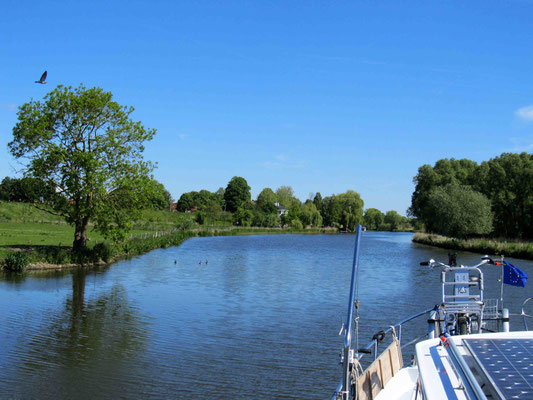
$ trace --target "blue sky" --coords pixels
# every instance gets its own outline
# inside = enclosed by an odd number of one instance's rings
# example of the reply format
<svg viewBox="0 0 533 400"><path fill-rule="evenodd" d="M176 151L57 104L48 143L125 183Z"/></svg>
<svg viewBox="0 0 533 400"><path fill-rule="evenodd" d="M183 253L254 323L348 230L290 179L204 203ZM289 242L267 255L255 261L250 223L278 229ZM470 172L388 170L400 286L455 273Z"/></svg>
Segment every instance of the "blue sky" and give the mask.
<svg viewBox="0 0 533 400"><path fill-rule="evenodd" d="M412 180L419 166L445 158L468 158L481 162L505 152L533 151L533 1L230 1L172 1L38 2L4 1L0 21L0 176L14 176L20 167L7 151L18 106L32 98L38 100L59 84L97 86L112 92L117 102L135 107L132 117L159 132L147 146L145 157L159 164L154 174L177 199L182 192L201 189L216 190L235 176L243 176L251 186L253 198L264 188L290 185L301 200L318 191L324 196L352 189L360 193L367 207L406 212L414 188ZM48 69L48 85L33 84Z"/></svg>

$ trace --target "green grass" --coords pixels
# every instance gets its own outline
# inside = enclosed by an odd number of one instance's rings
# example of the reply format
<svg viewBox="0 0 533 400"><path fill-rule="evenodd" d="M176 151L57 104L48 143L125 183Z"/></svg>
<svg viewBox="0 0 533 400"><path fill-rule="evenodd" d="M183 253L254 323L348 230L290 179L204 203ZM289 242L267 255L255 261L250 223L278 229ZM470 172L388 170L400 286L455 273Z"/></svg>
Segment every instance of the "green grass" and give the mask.
<svg viewBox="0 0 533 400"><path fill-rule="evenodd" d="M72 246L74 235L74 227L66 223L63 218L41 210L31 204L0 201L0 259L4 259L14 250L23 250L32 254L32 261L39 260L46 253L50 252L52 248L67 250ZM151 237L155 234L161 235L167 233L179 227L195 227L192 214L174 213L163 211L147 210L142 213L140 220L134 224L134 228L129 234L128 238L132 240ZM96 243L104 242L104 237L97 231L90 226L88 230L88 246L92 248ZM39 205L39 208L46 208L46 206Z"/></svg>
<svg viewBox="0 0 533 400"><path fill-rule="evenodd" d="M451 238L435 234L417 233L413 237L413 242L430 245L443 248L468 251L484 254L495 255L502 255L519 258L533 260L533 242L521 241L516 241L504 239L499 240L483 238L462 240L463 239Z"/></svg>
<svg viewBox="0 0 533 400"><path fill-rule="evenodd" d="M0 202L0 259L4 259L15 251L24 251L29 255L31 263L42 262L54 264L67 264L73 262L74 256L70 253L74 235L74 227L66 223L62 218L38 209L31 204ZM303 233L308 234L331 233L337 233L336 229L329 228L296 230L292 229L248 227L240 227L220 225L200 226L194 222L194 213L178 213L165 211L145 210L124 243L116 244L107 243L114 258L145 253L153 249L179 245L185 240L194 236L216 236L262 234L286 234ZM88 246L91 250L96 244L104 242L104 237L90 226L88 230ZM98 253L89 251L88 255L93 255Z"/></svg>

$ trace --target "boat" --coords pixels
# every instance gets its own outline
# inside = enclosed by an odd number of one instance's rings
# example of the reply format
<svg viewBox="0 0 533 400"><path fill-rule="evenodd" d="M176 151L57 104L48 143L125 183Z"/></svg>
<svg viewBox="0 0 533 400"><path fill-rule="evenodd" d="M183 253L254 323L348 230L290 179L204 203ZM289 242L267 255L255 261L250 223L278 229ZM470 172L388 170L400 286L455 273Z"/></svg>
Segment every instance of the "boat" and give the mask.
<svg viewBox="0 0 533 400"><path fill-rule="evenodd" d="M347 320L339 333L344 336L344 345L340 355L342 368L342 378L331 400L370 400L515 399L533 399L533 331L528 330L528 320L533 317L525 312L527 303L533 300L531 296L523 300L520 314L511 314L504 306L503 285L525 286L527 275L517 267L507 262L502 255L498 260L485 255L477 265L457 265L457 255L449 254L448 264L433 260L423 261L421 265L441 271L441 283L442 301L437 305L410 316L376 333L365 347L359 347L359 299L358 295L359 273L359 246L363 228L358 226L353 260ZM485 299L483 267L502 267L500 299ZM427 330L408 342L402 341L402 328L419 318L427 318ZM513 315L522 317L524 328L519 331L511 331L509 317ZM410 362L404 363L406 348L416 348Z"/></svg>

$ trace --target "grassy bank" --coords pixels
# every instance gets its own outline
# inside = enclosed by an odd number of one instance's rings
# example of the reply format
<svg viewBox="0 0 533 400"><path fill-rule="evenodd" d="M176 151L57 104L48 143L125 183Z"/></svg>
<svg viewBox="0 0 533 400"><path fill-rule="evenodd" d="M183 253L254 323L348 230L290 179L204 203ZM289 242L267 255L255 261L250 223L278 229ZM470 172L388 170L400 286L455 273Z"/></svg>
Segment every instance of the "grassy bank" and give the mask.
<svg viewBox="0 0 533 400"><path fill-rule="evenodd" d="M505 240L483 239L469 239L465 240L446 237L434 234L420 233L415 233L413 237L413 242L439 247L448 249L469 251L483 254L496 255L503 255L511 257L533 260L533 242L526 242Z"/></svg>
<svg viewBox="0 0 533 400"><path fill-rule="evenodd" d="M105 241L101 234L89 226L88 235L88 251L81 254L73 254L71 248L74 232L74 228L62 219L28 204L0 202L0 260L4 260L12 253L24 253L32 268L53 268L53 265L74 266L80 264L91 264L99 262L110 262L122 258L142 254L157 248L165 248L178 245L189 238L197 236L222 236L272 234L306 234L337 233L336 229L331 228L295 230L291 229L224 226L202 226L195 223L193 214L176 213L149 210L144 212L140 220L136 222L127 239L123 243L113 244Z"/></svg>

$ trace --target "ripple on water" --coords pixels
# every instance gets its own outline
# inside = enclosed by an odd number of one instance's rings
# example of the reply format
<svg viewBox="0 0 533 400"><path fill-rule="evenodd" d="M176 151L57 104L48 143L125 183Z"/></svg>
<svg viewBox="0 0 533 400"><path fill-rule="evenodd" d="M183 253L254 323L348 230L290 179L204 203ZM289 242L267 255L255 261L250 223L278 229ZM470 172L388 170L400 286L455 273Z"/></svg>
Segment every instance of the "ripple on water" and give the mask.
<svg viewBox="0 0 533 400"><path fill-rule="evenodd" d="M329 397L339 380L338 356L343 341L338 335L347 307L354 237L349 235L280 235L206 238L193 238L179 247L160 250L117 263L103 271L65 274L47 278L28 277L18 281L0 281L0 304L7 305L0 310L0 398L137 398L194 399L211 398L304 399ZM363 238L360 287L361 341L365 342L378 330L397 320L438 302L439 274L420 267L417 262L431 258L446 259L446 251L410 244L410 235L368 232ZM509 304L518 305L525 292L511 287ZM478 254L459 254L462 261L471 263L479 259ZM532 263L519 261L518 265L533 277ZM488 271L485 278L491 282L497 279L498 271Z"/></svg>

